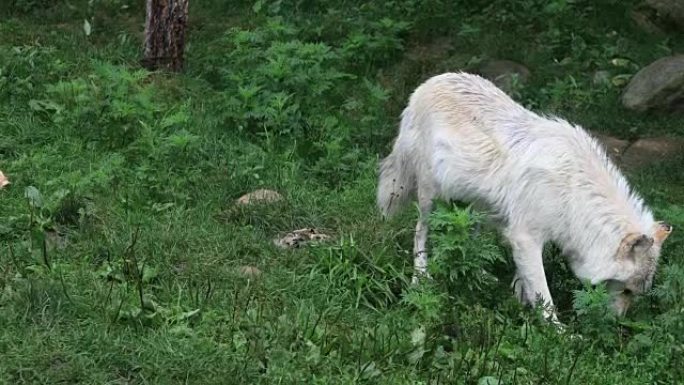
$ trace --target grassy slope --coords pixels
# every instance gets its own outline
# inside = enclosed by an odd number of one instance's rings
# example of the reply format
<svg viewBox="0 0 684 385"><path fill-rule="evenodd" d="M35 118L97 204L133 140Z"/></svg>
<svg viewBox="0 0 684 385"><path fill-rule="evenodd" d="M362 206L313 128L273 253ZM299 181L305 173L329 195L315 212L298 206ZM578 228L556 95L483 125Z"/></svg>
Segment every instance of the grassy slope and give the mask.
<svg viewBox="0 0 684 385"><path fill-rule="evenodd" d="M625 22L626 4L584 10L580 16L550 18L529 0L528 9L467 7L443 13L444 31L422 18L401 39L420 45L444 35L453 43L450 55L435 61L410 60L401 48L352 72L373 79L380 69L388 79L388 100L377 109L359 112L362 118L381 123L366 137L353 133L351 145L359 152L352 170L337 171L331 163L310 159L286 136L267 139L248 129L240 130L223 114L225 94L206 69L209 53L227 49L217 37L237 23L261 25L246 7L201 9L194 3L187 76L144 75L145 81L121 80L136 70L141 19L138 13L98 10L93 36L86 38L82 32L82 12L60 8L46 15L14 15L0 23L0 46L6 63L0 110L0 167L14 183L0 194L0 280L3 289L0 298L0 380L10 383L350 383L356 381L375 383L475 382L483 376L502 376L506 383L562 383L572 374L572 383L670 383L682 375L682 299L651 298L640 303L629 319L635 323L625 334L598 316L577 320L568 291L579 288L552 251L550 280L570 328L586 337L573 340L539 324L533 313L517 306L507 290L510 265L496 265L501 281L489 292L449 290L442 286L409 289L412 211L389 223L380 222L373 205L376 159L386 151L407 93L430 74L480 58L503 57L524 61L533 71L532 83L518 91L522 101L541 110L557 112L589 127L621 135L684 134L682 117L654 114L645 116L624 112L617 102L619 89L591 87L591 72L605 68L616 74L635 70L610 67L610 58L628 56L641 66L671 50L681 51L681 40L644 36ZM630 176L658 214L680 228L684 223L684 178L679 161ZM47 106L30 108L30 100L52 100L49 85L81 78L103 92L88 95L95 99L129 101L148 91L154 114L143 111L149 104L133 104L134 112L103 114L80 110L91 101L66 106L59 116ZM336 245L283 253L270 243L279 233L308 225L334 233ZM338 32L334 22L323 23L321 36L334 46L354 23L376 17L373 10L353 8L317 18L340 19ZM241 210L231 208L234 197L263 185L284 192L285 204ZM684 237L676 231L664 252L670 281L683 282ZM67 237L66 249L49 248L47 264L41 251L41 227L58 227ZM36 186L43 194L44 208L31 211L23 194L26 186ZM135 260L146 268L141 285L148 309L141 314ZM248 280L237 271L241 265L257 266L264 275ZM303 26L309 14L299 9L285 15ZM122 128L127 125L136 133L129 142ZM325 111L338 112L340 107L330 100ZM130 84L126 90L107 87L113 83ZM578 24L576 34L568 34L569 23ZM70 190L65 199L55 195L62 189ZM239 65L223 59L222 66ZM683 290L670 282L667 289Z"/></svg>

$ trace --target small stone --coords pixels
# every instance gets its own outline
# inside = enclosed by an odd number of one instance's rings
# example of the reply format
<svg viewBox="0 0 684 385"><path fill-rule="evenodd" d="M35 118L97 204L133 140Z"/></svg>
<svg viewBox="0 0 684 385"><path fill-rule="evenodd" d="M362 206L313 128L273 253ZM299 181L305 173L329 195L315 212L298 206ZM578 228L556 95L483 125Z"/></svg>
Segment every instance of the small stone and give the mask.
<svg viewBox="0 0 684 385"><path fill-rule="evenodd" d="M593 135L605 148L606 152L613 161L618 162L620 161L623 153L630 143L626 140L620 139L613 137L601 134L593 133Z"/></svg>
<svg viewBox="0 0 684 385"><path fill-rule="evenodd" d="M266 189L260 189L244 195L237 199L236 202L237 205L246 205L258 203L272 203L280 201L283 199L282 195L275 191Z"/></svg>
<svg viewBox="0 0 684 385"><path fill-rule="evenodd" d="M1 189L10 184L10 183L6 176L0 170L0 189Z"/></svg>
<svg viewBox="0 0 684 385"><path fill-rule="evenodd" d="M248 278L252 278L252 279L260 277L262 273L261 270L256 267L247 265L243 266L242 265L239 269L240 274Z"/></svg>

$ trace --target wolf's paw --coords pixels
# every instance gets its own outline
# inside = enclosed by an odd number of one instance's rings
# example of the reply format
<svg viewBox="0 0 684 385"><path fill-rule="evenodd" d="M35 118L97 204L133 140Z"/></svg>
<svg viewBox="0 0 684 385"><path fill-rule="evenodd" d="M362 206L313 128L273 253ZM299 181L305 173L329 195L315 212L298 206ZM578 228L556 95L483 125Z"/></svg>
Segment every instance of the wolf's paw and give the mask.
<svg viewBox="0 0 684 385"><path fill-rule="evenodd" d="M555 328L558 334L564 334L568 332L568 328L567 326L556 319L550 321L551 323Z"/></svg>
<svg viewBox="0 0 684 385"><path fill-rule="evenodd" d="M430 274L426 272L417 272L419 271L415 272L412 278L411 283L413 285L417 285L422 281L427 280L431 280L432 278Z"/></svg>

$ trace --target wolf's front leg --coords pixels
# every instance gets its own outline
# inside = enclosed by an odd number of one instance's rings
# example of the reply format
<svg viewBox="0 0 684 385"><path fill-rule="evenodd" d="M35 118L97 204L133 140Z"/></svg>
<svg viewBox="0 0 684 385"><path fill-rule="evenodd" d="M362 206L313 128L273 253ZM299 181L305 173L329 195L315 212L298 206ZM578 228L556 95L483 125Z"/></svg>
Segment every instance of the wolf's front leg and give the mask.
<svg viewBox="0 0 684 385"><path fill-rule="evenodd" d="M421 214L421 218L419 218L416 228L414 240L414 248L413 252L414 258L414 274L412 280L412 284L417 284L420 277L428 277L427 268L427 252L426 248L428 229L427 219Z"/></svg>
<svg viewBox="0 0 684 385"><path fill-rule="evenodd" d="M526 304L535 305L539 302L543 305L543 316L555 324L559 324L555 309L546 278L542 258L543 242L525 231L509 229L506 234L512 247L513 255L517 269L515 279L513 285L516 293L521 301Z"/></svg>

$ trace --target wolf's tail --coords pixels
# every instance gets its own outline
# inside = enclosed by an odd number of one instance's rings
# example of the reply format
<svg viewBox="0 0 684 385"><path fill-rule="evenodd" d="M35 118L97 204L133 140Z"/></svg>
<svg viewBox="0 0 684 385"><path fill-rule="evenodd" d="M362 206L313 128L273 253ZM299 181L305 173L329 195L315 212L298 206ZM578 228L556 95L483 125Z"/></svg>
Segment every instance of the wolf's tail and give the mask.
<svg viewBox="0 0 684 385"><path fill-rule="evenodd" d="M390 217L402 208L409 200L414 192L416 185L415 167L411 159L411 154L415 150L413 137L415 134L413 131L413 114L409 108L404 109L401 122L399 135L394 145L392 153L382 160L380 166L380 174L377 195L377 204L382 213L386 217Z"/></svg>

